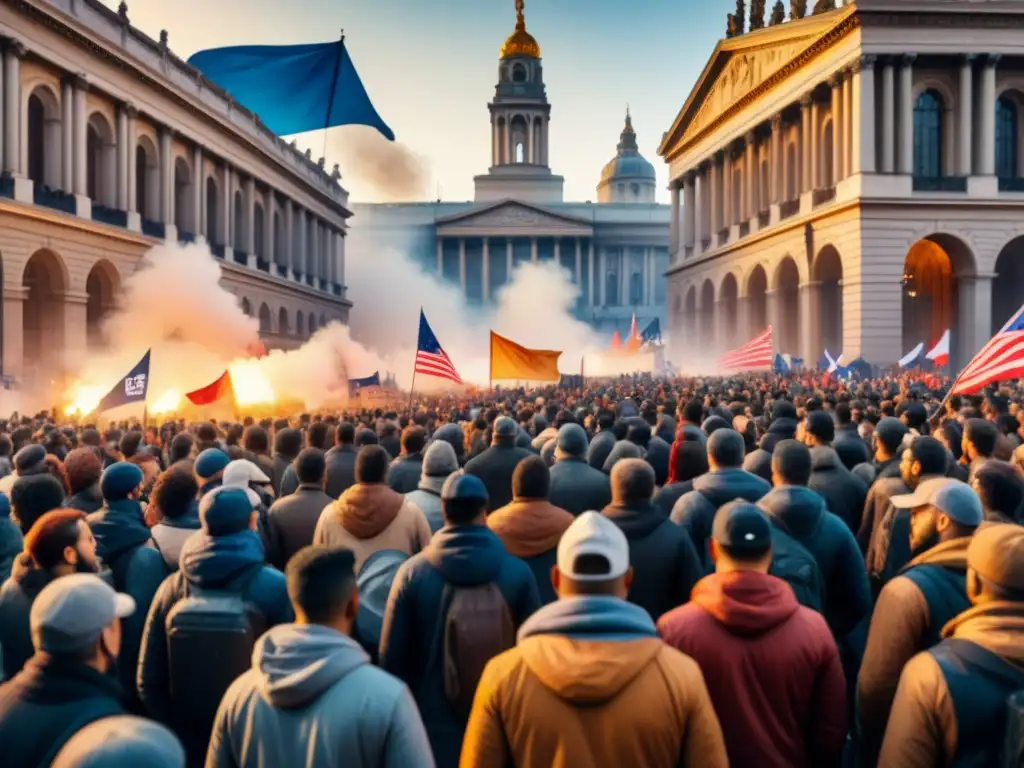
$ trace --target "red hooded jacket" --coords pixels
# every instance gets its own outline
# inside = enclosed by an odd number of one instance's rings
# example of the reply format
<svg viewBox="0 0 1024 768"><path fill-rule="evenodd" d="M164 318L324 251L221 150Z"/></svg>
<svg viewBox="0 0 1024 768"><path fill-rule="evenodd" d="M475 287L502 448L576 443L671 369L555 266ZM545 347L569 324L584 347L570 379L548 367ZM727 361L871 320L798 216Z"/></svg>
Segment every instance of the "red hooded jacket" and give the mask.
<svg viewBox="0 0 1024 768"><path fill-rule="evenodd" d="M666 643L695 659L702 671L724 735L732 768L797 768L840 765L847 727L845 682L836 644L822 616L798 603L788 583L770 575L745 571L708 575L694 586L691 602L669 612L658 621L658 632Z"/></svg>

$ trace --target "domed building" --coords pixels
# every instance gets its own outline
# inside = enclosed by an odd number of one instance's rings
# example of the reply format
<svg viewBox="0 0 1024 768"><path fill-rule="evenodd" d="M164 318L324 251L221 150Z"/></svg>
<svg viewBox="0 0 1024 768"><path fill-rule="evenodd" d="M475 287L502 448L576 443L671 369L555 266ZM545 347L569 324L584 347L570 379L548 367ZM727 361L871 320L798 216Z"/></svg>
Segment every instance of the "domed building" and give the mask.
<svg viewBox="0 0 1024 768"><path fill-rule="evenodd" d="M391 244L413 254L425 270L461 287L469 304L492 304L521 263L555 261L567 271L578 292L576 315L610 337L616 330L625 335L635 314L640 329L655 319L665 322L665 273L668 267L669 206L655 203L655 168L640 154L629 110L614 158L603 169L596 191L597 202L565 202L563 194L564 179L552 171L549 137L552 109L544 83L540 43L528 30L523 0L515 0L515 27L499 49L497 83L489 108L492 156L486 172L474 177L475 199L471 202L446 202L355 205L354 225L350 231L356 249L364 237L368 248Z"/></svg>

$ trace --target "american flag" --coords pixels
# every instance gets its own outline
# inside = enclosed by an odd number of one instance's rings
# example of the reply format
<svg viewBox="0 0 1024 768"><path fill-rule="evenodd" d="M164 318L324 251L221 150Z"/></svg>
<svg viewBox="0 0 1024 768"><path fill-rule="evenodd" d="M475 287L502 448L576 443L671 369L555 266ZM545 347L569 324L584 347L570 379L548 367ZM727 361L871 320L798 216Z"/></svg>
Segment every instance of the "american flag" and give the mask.
<svg viewBox="0 0 1024 768"><path fill-rule="evenodd" d="M725 372L740 372L771 368L773 361L773 344L772 327L769 327L753 339L740 347L726 353L719 358L719 367Z"/></svg>
<svg viewBox="0 0 1024 768"><path fill-rule="evenodd" d="M1007 323L975 356L959 375L951 390L951 394L969 394L977 392L990 383L999 381L1024 377L1024 306L1022 306Z"/></svg>
<svg viewBox="0 0 1024 768"><path fill-rule="evenodd" d="M426 319L421 308L418 337L418 343L414 369L415 373L443 378L462 385L462 380L453 365L450 359L441 346Z"/></svg>

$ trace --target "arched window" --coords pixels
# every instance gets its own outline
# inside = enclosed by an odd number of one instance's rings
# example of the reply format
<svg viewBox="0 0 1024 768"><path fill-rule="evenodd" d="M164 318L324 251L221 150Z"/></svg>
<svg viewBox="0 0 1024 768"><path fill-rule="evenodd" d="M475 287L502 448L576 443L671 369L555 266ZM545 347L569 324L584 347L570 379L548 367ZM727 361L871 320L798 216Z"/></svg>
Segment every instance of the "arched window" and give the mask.
<svg viewBox="0 0 1024 768"><path fill-rule="evenodd" d="M643 279L640 272L633 272L630 277L630 304L637 307L643 303Z"/></svg>
<svg viewBox="0 0 1024 768"><path fill-rule="evenodd" d="M520 83L525 82L527 74L524 66L517 64L513 67L512 74L513 82Z"/></svg>
<svg viewBox="0 0 1024 768"><path fill-rule="evenodd" d="M1004 96L997 101L996 114L996 171L997 177L1003 179L1016 178L1018 165L1018 116L1017 105L1011 98Z"/></svg>
<svg viewBox="0 0 1024 768"><path fill-rule="evenodd" d="M515 147L515 163L524 163L524 146L522 142L518 142Z"/></svg>
<svg viewBox="0 0 1024 768"><path fill-rule="evenodd" d="M914 128L913 175L921 178L937 178L942 176L942 120L944 105L941 97L935 90L926 90L917 98L914 111Z"/></svg>

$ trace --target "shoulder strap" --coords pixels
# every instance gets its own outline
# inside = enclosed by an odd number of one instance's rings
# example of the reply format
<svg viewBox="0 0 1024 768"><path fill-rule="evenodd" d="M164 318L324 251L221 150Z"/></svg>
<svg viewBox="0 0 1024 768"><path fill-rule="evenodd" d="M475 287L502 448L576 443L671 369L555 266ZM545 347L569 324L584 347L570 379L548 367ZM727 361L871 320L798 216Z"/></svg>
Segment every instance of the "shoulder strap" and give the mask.
<svg viewBox="0 0 1024 768"><path fill-rule="evenodd" d="M929 628L926 637L930 646L939 642L942 627L951 619L968 608L970 604L965 592L965 576L954 572L938 564L921 564L905 569L902 574L918 587L927 602L929 614Z"/></svg>

